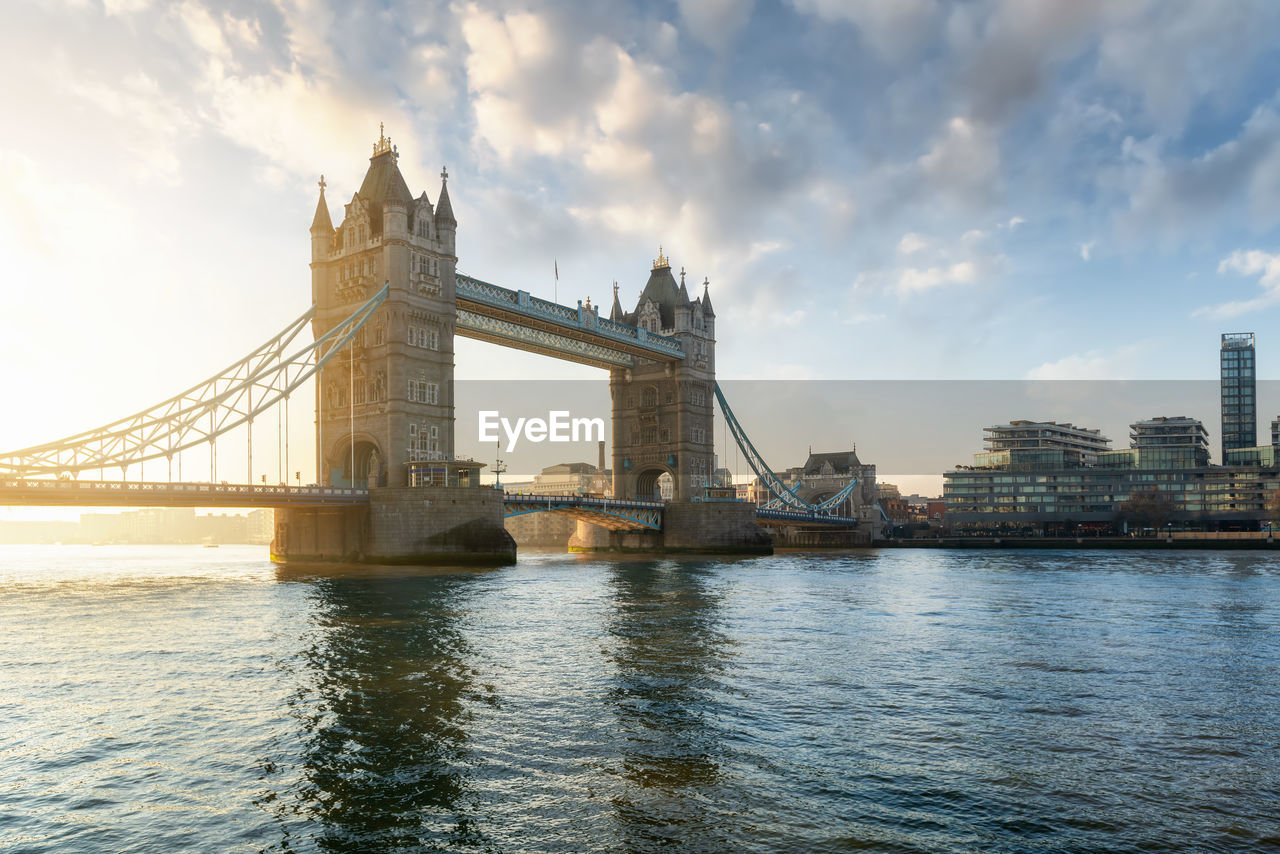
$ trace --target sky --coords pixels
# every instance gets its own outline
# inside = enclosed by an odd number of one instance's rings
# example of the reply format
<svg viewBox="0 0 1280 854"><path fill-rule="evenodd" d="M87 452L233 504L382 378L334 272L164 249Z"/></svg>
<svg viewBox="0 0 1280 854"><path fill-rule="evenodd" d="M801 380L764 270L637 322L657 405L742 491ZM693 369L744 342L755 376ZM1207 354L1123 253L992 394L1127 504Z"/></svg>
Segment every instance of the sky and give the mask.
<svg viewBox="0 0 1280 854"><path fill-rule="evenodd" d="M481 3L445 2L9 0L0 40L0 357L8 418L0 419L0 449L64 436L159 401L231 363L304 311L309 295L309 227L323 173L334 219L359 184L383 122L411 190L435 199L447 164L461 271L509 287L608 304L615 279L630 309L660 248L697 283L708 279L717 315L718 376L743 380L1215 380L1220 332L1257 331L1260 378L1280 376L1280 340L1268 332L1280 311L1280 8L1273 0L849 0ZM602 378L590 369L461 340L459 378ZM996 412L966 427L979 451L980 425L1036 413Z"/></svg>

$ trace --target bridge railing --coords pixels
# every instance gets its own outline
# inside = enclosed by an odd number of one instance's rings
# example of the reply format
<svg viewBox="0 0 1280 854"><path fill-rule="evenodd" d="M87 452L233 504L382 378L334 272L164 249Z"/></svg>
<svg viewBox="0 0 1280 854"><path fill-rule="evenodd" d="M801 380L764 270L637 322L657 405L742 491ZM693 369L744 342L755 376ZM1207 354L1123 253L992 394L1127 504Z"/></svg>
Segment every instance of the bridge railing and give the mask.
<svg viewBox="0 0 1280 854"><path fill-rule="evenodd" d="M457 293L464 298L573 326L592 329L604 337L642 345L650 349L681 357L685 354L680 339L653 333L597 316L594 311L565 306L533 296L523 291L515 291L459 273L456 277Z"/></svg>
<svg viewBox="0 0 1280 854"><path fill-rule="evenodd" d="M508 494L504 496L505 503L520 504L540 504L548 506L576 506L609 508L663 509L666 503L659 501L626 500L585 496Z"/></svg>
<svg viewBox="0 0 1280 854"><path fill-rule="evenodd" d="M355 501L368 500L368 490L341 487L269 485L192 482L111 481L35 479L0 479L0 490L37 490L53 493L69 493L169 495L191 496L195 495L338 499L345 498Z"/></svg>

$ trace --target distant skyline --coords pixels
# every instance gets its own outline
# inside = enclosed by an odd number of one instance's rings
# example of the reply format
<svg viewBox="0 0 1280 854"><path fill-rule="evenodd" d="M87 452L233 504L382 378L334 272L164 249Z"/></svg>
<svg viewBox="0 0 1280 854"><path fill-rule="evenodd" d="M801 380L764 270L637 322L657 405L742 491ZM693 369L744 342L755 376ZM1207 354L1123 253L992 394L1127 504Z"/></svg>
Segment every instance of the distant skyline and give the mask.
<svg viewBox="0 0 1280 854"><path fill-rule="evenodd" d="M387 3L377 7L306 0L259 2L18 1L0 38L5 123L0 131L0 356L7 367L0 449L68 435L160 400L235 360L304 309L309 298L308 230L322 172L335 220L358 184L383 121L411 190L435 198L447 163L463 272L550 297L558 267L560 301L608 304L615 278L630 308L659 248L698 283L708 276L718 316L718 370L723 379L1216 379L1221 332L1257 331L1259 378L1280 377L1280 339L1269 336L1280 302L1280 3L938 0L517 4ZM459 340L458 378L604 378L601 372ZM991 411L987 423L1041 413ZM880 450L859 442L870 462Z"/></svg>

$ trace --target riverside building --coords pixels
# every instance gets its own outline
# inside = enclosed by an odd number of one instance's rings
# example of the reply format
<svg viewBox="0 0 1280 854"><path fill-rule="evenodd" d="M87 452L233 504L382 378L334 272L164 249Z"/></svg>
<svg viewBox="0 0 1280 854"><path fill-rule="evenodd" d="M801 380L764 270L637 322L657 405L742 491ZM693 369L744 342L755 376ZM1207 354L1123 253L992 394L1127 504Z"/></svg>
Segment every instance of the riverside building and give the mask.
<svg viewBox="0 0 1280 854"><path fill-rule="evenodd" d="M986 429L986 450L974 455L974 464L943 473L946 514L954 533L1047 535L1124 534L1136 527L1166 526L1176 530L1260 530L1269 520L1268 501L1280 484L1277 450L1270 446L1229 449L1225 466L1209 465L1208 433L1197 419L1180 416L1153 418L1131 424L1130 448L1109 450L1110 441L1097 430L1050 422L1017 421Z"/></svg>
<svg viewBox="0 0 1280 854"><path fill-rule="evenodd" d="M1256 362L1254 333L1228 333L1221 336L1220 362L1220 387L1222 430L1222 461L1226 463L1228 450L1257 446Z"/></svg>

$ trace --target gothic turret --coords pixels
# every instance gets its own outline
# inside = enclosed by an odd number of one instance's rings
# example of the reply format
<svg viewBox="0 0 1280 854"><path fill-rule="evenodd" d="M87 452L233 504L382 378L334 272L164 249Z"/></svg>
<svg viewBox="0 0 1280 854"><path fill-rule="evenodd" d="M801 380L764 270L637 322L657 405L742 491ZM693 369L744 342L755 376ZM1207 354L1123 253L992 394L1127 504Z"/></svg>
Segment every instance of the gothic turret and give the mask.
<svg viewBox="0 0 1280 854"><path fill-rule="evenodd" d="M320 192L314 217L310 229L312 241L312 261L322 260L327 257L332 246L334 231L326 202L324 190L326 185L322 174L319 182Z"/></svg>
<svg viewBox="0 0 1280 854"><path fill-rule="evenodd" d="M447 168L442 168L441 176L442 184L435 211L435 225L440 234L441 242L447 246L447 251L452 254L455 249L454 241L456 233L457 222L453 212L447 186Z"/></svg>
<svg viewBox="0 0 1280 854"><path fill-rule="evenodd" d="M704 293L700 300L704 322L705 331L708 337L714 338L715 334L715 313L709 295L709 277L704 279Z"/></svg>
<svg viewBox="0 0 1280 854"><path fill-rule="evenodd" d="M613 303L609 315L609 319L616 322L623 322L625 315L621 306L618 294L619 287L616 281L613 284Z"/></svg>
<svg viewBox="0 0 1280 854"><path fill-rule="evenodd" d="M675 330L680 331L691 329L692 306L685 283L685 272L682 267L680 277L680 283L675 302Z"/></svg>

